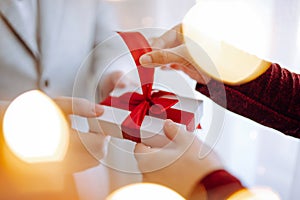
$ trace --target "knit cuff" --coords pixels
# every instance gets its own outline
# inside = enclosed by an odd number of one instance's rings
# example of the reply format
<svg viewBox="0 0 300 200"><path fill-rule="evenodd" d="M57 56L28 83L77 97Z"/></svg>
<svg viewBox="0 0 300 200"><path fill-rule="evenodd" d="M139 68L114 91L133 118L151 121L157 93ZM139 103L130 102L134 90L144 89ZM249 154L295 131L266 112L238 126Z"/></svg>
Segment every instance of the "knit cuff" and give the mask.
<svg viewBox="0 0 300 200"><path fill-rule="evenodd" d="M218 170L211 173L201 180L200 184L205 188L207 195L207 199L210 200L215 200L226 199L230 196L236 192L241 190L245 188L238 179L229 173L225 170Z"/></svg>

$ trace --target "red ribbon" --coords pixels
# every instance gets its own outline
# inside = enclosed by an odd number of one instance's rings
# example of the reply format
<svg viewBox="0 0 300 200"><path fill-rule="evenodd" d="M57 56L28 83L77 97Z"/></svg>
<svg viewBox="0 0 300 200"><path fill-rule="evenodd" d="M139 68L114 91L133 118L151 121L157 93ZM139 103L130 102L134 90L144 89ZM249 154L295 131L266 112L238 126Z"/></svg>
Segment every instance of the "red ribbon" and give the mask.
<svg viewBox="0 0 300 200"><path fill-rule="evenodd" d="M179 101L175 99L164 98L163 96L175 96L175 94L164 91L153 91L152 89L154 77L154 68L146 68L141 66L139 59L142 55L153 50L152 49L143 35L137 32L121 32L118 34L122 37L129 49L137 67L142 88L142 94L134 92L129 92L124 94L119 97L114 97L110 96L104 100L101 104L131 111L130 115L125 119L121 125L123 138L140 143L141 141L140 132L140 128L145 116L147 115L163 119L171 119L175 122L186 125L188 131L193 131L195 128L194 114L189 112L178 110L179 109L170 108Z"/></svg>

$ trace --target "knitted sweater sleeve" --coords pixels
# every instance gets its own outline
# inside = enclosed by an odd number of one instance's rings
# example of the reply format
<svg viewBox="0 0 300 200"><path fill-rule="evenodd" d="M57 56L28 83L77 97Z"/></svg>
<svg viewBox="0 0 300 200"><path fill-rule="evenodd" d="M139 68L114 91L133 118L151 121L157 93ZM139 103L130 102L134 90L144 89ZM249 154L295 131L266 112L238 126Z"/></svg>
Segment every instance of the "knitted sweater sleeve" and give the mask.
<svg viewBox="0 0 300 200"><path fill-rule="evenodd" d="M212 80L206 85L198 84L197 83L196 90L209 97L216 103L233 112L257 122L265 126L270 127L290 136L300 138L300 75L289 71L273 63L266 72L254 80L245 84L236 86L225 85L220 82Z"/></svg>

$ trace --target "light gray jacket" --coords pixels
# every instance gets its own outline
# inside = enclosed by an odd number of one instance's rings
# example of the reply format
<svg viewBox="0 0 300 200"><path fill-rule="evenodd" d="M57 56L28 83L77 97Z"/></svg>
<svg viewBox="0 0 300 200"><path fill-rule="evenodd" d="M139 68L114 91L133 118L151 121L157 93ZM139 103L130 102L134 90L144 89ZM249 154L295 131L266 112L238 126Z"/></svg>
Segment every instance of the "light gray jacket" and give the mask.
<svg viewBox="0 0 300 200"><path fill-rule="evenodd" d="M38 0L38 18L37 22L39 41L25 33L28 23L34 22L23 23L16 8L15 0L0 0L0 100L10 100L14 98L25 91L33 89L39 89L53 97L62 95L71 96L76 75L81 65L96 44L107 38L112 32L114 22L112 18L111 11L104 2L97 0ZM95 68L103 67L97 62L101 59L101 55L95 55L87 63ZM91 70L83 70L80 77L87 83L93 73ZM80 90L84 90L83 86Z"/></svg>

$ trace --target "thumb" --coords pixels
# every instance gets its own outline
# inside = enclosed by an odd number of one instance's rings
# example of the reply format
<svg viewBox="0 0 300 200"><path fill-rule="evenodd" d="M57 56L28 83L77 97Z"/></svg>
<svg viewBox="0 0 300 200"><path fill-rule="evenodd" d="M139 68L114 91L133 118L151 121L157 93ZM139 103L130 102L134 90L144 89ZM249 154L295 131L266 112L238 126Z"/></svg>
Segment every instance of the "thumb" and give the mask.
<svg viewBox="0 0 300 200"><path fill-rule="evenodd" d="M171 120L167 119L164 125L164 131L166 136L171 140L176 142L177 141L183 141L184 139L184 137L185 131L177 125Z"/></svg>
<svg viewBox="0 0 300 200"><path fill-rule="evenodd" d="M101 105L97 104L95 104L85 99L81 98L64 97L61 97L54 99L55 103L60 107L65 114L66 115L73 115L71 114L78 115L84 117L93 117L100 116L104 111L103 107Z"/></svg>
<svg viewBox="0 0 300 200"><path fill-rule="evenodd" d="M161 48L159 49L166 48L170 48L181 45L183 43L183 39L182 28L181 24L179 24L166 32L161 36L157 38L153 38L150 43L151 43L151 46L155 48Z"/></svg>
<svg viewBox="0 0 300 200"><path fill-rule="evenodd" d="M171 51L169 50L155 50L153 51L148 53L141 56L140 58L140 62L142 65L146 65L146 67L154 67L153 65L159 66L157 65L167 64L171 63L178 62L182 61L179 56L178 56Z"/></svg>
<svg viewBox="0 0 300 200"><path fill-rule="evenodd" d="M152 151L151 148L150 148L147 146L141 143L137 143L135 146L134 153L138 153L136 154L143 153L147 153Z"/></svg>

